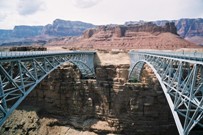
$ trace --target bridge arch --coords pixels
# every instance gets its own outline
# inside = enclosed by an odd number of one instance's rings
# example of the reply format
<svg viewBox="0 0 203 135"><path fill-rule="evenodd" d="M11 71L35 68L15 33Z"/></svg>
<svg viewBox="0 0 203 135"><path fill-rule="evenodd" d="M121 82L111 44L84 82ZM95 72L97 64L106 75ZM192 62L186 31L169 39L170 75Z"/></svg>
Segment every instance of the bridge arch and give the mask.
<svg viewBox="0 0 203 135"><path fill-rule="evenodd" d="M40 52L40 56L36 54L33 56L31 58L29 52L27 56L20 57L20 56L12 58L7 58L3 59L1 56L0 63L0 127L5 121L26 97L46 76L61 65L67 62L71 63L77 66L82 76L82 78L95 78L94 65L94 52L82 52L70 53L66 52L68 53L60 53L56 54L56 53L48 55L47 53L43 56Z"/></svg>
<svg viewBox="0 0 203 135"><path fill-rule="evenodd" d="M81 61L77 60L73 61L72 60L70 61L66 61L71 63L75 65L76 65L80 72L81 72L82 78L95 78L94 69L92 69L85 63Z"/></svg>
<svg viewBox="0 0 203 135"><path fill-rule="evenodd" d="M151 65L148 61L144 60L141 60L136 63L135 64L129 74L129 81L141 81L141 75L145 64L146 64L151 68L159 82L166 98L170 108L176 124L176 126L180 126L181 124L181 122L177 113L174 109L175 108L172 100L167 91L167 89L162 80L160 76L157 72L157 71L152 64ZM179 130L179 134L183 133L183 129L182 132L180 131ZM139 69L141 70L138 70Z"/></svg>

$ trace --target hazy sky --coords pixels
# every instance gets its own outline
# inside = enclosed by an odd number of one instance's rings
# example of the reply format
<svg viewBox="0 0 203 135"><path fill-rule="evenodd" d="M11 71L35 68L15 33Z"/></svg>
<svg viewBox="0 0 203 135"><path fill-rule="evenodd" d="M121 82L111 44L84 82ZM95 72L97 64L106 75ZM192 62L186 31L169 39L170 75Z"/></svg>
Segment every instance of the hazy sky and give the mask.
<svg viewBox="0 0 203 135"><path fill-rule="evenodd" d="M53 22L56 18L60 19L76 21L76 20L81 21L87 22L99 25L100 24L122 24L127 21L134 21L145 20L147 21L168 19L170 20L184 18L203 18L203 0L0 0L0 28L8 29L12 29L14 25L45 25Z"/></svg>

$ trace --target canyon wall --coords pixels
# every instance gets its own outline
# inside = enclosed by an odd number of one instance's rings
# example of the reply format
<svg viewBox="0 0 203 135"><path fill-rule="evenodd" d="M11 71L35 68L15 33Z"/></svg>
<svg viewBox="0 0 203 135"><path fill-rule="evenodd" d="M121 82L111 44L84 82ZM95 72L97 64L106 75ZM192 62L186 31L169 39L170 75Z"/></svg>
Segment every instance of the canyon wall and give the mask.
<svg viewBox="0 0 203 135"><path fill-rule="evenodd" d="M139 49L174 50L184 48L198 48L202 47L187 41L182 38L177 34L177 30L174 23L173 22L169 23L167 23L163 26L158 26L155 24L151 22L146 22L142 24L117 25L113 25L99 26L95 28L89 29L84 32L83 36L78 37L74 39L70 38L65 38L61 40L53 41L46 44L49 48L49 46L53 47L57 46L66 47L67 49L76 50L82 50L80 49L87 50L108 50L117 49L124 50Z"/></svg>
<svg viewBox="0 0 203 135"><path fill-rule="evenodd" d="M45 41L45 43L50 39L55 39L56 37L73 36L78 36L82 35L83 31L88 29L91 28L96 27L92 24L79 21L68 21L59 19L55 19L52 24L48 24L44 26L28 26L24 25L16 26L11 30L8 30L0 29L0 45L5 46L12 46L38 44L44 44Z"/></svg>

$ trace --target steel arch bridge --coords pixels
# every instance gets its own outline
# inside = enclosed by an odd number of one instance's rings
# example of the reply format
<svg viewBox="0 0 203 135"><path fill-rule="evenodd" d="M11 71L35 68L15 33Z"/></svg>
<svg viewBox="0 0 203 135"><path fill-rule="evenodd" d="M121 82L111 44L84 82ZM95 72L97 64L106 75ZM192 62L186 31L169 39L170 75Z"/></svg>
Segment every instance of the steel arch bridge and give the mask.
<svg viewBox="0 0 203 135"><path fill-rule="evenodd" d="M194 52L195 53L188 53L180 52L182 53L154 52L139 52L131 51L129 53L131 61L131 65L129 71L129 82L134 80L140 81L141 77L141 73L145 64L149 65L155 74L159 81L164 92L166 98L168 102L174 118L178 131L180 135L188 135L195 126L202 128L203 126L202 120L203 116L203 58L203 54Z"/></svg>
<svg viewBox="0 0 203 135"><path fill-rule="evenodd" d="M51 51L53 52L47 51L36 51L34 52L0 52L0 126L2 126L5 121L11 114L19 105L25 98L37 85L42 80L51 72L65 62L70 62L77 66L80 71L83 78L95 78L94 63L94 56L95 52L79 51L65 52L59 51L61 52Z"/></svg>

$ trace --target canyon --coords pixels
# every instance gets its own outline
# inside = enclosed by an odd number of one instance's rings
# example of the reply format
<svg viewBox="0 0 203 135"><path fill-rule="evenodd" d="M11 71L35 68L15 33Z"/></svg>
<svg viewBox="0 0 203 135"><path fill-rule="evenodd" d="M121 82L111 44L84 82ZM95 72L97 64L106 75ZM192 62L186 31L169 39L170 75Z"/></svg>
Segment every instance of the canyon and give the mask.
<svg viewBox="0 0 203 135"><path fill-rule="evenodd" d="M119 51L98 51L95 60L96 79L81 79L81 75L77 67L69 63L64 64L46 77L28 96L21 105L6 122L3 126L0 131L1 134L11 134L48 135L70 135L82 135L86 134L91 135L136 135L165 135L178 134L171 112L162 90L156 78L150 68L146 66L143 72L142 82L136 82L128 83L127 79L129 66L129 58L127 52ZM106 57L111 57L111 59L106 59Z"/></svg>

